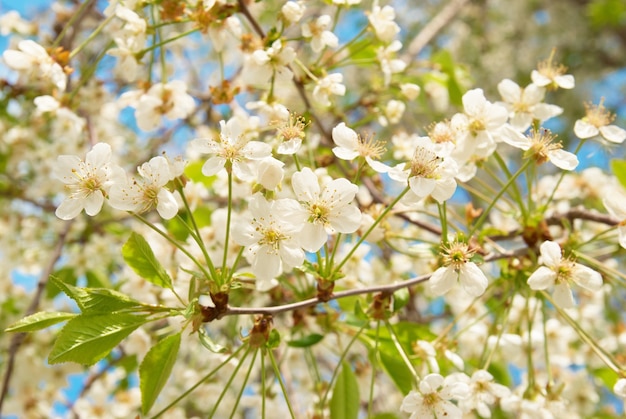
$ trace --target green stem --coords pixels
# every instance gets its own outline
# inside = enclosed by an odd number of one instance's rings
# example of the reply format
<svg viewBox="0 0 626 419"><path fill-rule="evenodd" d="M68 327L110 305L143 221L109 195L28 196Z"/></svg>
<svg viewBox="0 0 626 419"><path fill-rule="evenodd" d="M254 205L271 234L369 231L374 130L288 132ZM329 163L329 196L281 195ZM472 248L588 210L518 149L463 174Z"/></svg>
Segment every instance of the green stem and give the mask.
<svg viewBox="0 0 626 419"><path fill-rule="evenodd" d="M71 51L69 55L69 59L71 59L77 54L95 38L99 35L99 34L104 28L116 15L112 15L107 18L77 47Z"/></svg>
<svg viewBox="0 0 626 419"><path fill-rule="evenodd" d="M266 403L266 396L267 392L266 387L266 375L265 360L265 356L263 352L262 351L261 362L261 390L262 394L261 407L261 419L265 419Z"/></svg>
<svg viewBox="0 0 626 419"><path fill-rule="evenodd" d="M374 394L374 386L376 375L376 365L373 365L377 359L378 353L379 336L380 326L380 320L378 320L376 324L376 337L374 345L374 349L372 355L372 374L370 384L368 402L368 412L367 417L372 417L372 413Z"/></svg>
<svg viewBox="0 0 626 419"><path fill-rule="evenodd" d="M268 348L267 352L273 367L274 372L279 383L289 411L292 419L296 417L290 402L289 397L278 366L274 357L272 350Z"/></svg>
<svg viewBox="0 0 626 419"><path fill-rule="evenodd" d="M164 40L160 42L154 42L151 46L140 51L135 54L138 59L141 59L146 53L151 52L158 48L182 38L187 36L195 32L199 31L199 28L195 28L177 35L171 38ZM156 37L153 39L156 41Z"/></svg>
<svg viewBox="0 0 626 419"><path fill-rule="evenodd" d="M235 416L236 410L240 401L244 391L246 389L246 385L249 379L257 356L260 348L255 349L255 350L247 372L243 382L241 385L241 388L237 396L234 406L233 406L230 418L231 419ZM261 396L264 400L265 395Z"/></svg>
<svg viewBox="0 0 626 419"><path fill-rule="evenodd" d="M493 199L489 206L485 209L468 234L468 237L472 237L474 233L484 222L487 218L491 210L505 192L526 169L532 162L532 160L527 160L518 170L514 175L512 175L506 183ZM520 203L520 208L523 208L523 203Z"/></svg>
<svg viewBox="0 0 626 419"><path fill-rule="evenodd" d="M527 219L527 215L523 200L522 195L518 188L517 184L513 183L513 191L512 196L519 206L522 217L525 225ZM512 176L505 162L499 154L496 152L493 154L501 169L506 175L509 180ZM524 166L523 165L524 169L529 166L530 160L528 160ZM528 195L531 196L531 190L528 190ZM515 175L516 177L519 176L520 170ZM503 189L505 189L509 186L503 186Z"/></svg>
<svg viewBox="0 0 626 419"><path fill-rule="evenodd" d="M563 180L565 175L570 172L563 170L550 196L546 202L542 207L542 214L546 211L549 205L552 201L560 185ZM582 147L585 141L586 140L582 139L577 146L573 154L577 155L580 150Z"/></svg>
<svg viewBox="0 0 626 419"><path fill-rule="evenodd" d="M135 213L131 213L131 215L156 232L164 238L184 254L202 271L206 278L210 278L209 274L201 263L187 250L180 244L170 237L164 232L159 229L150 222L140 215Z"/></svg>
<svg viewBox="0 0 626 419"><path fill-rule="evenodd" d="M404 190L391 202L368 229L361 237L353 247L343 259L335 268L332 275L330 277L334 277L337 272L343 267L356 251L357 249L366 239L391 210L406 194L410 190L410 186L406 186Z"/></svg>
<svg viewBox="0 0 626 419"><path fill-rule="evenodd" d="M246 345L246 350L243 356L239 361L236 366L233 372L224 386L223 390L214 404L214 408L213 408L208 416L209 418L213 418L217 409L227 392L230 388L233 381L239 370L243 364L251 349L250 345Z"/></svg>
<svg viewBox="0 0 626 419"><path fill-rule="evenodd" d="M245 346L241 346L214 369L207 374L198 381L174 400L171 402L164 408L152 417L152 419L156 419L165 413L171 408L177 405L180 401L186 397L191 393L198 387L209 379L221 369L225 365L229 363Z"/></svg>
<svg viewBox="0 0 626 419"><path fill-rule="evenodd" d="M229 170L227 174L228 178L228 186L227 209L226 232L225 231L224 248L222 266L222 278L224 282L229 278L225 277L227 269L227 260L229 248L229 244L231 223L232 209L233 201L232 197L233 193L233 179L232 170Z"/></svg>
<svg viewBox="0 0 626 419"><path fill-rule="evenodd" d="M394 329L390 323L386 319L385 324L390 334L391 339L399 354L405 364L409 370L413 375L415 383L420 379L419 375L415 369L408 356L404 348L399 341Z"/></svg>
<svg viewBox="0 0 626 419"><path fill-rule="evenodd" d="M74 24L83 13L85 10L94 1L84 1L79 7L71 16L68 22L64 25L62 30L56 38L50 47L54 48L58 47L61 41L65 36L68 30L73 27Z"/></svg>
<svg viewBox="0 0 626 419"><path fill-rule="evenodd" d="M364 34L365 34L368 28L366 25L365 27L349 41L340 47L327 57L324 61L320 66L322 68L327 67L328 63L329 63L339 54L344 50L354 43ZM359 51L354 51L357 52Z"/></svg>
<svg viewBox="0 0 626 419"><path fill-rule="evenodd" d="M337 363L337 366L334 370L325 392L322 398L319 403L321 409L323 410L325 404L333 384L343 363L351 347L356 341L360 335L364 330L367 324L366 322L364 325L359 328L346 347L342 352L340 357Z"/></svg>
<svg viewBox="0 0 626 419"><path fill-rule="evenodd" d="M442 233L441 234L441 240L444 246L448 244L447 217L446 207L446 203L444 200L443 204L441 204L437 203L437 204L441 226Z"/></svg>

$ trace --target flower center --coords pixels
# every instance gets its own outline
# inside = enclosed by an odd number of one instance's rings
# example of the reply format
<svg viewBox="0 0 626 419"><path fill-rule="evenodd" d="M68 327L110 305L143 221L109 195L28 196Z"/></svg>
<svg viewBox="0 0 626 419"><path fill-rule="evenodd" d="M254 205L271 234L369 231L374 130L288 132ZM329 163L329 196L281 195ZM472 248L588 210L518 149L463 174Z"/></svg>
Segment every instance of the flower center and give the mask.
<svg viewBox="0 0 626 419"><path fill-rule="evenodd" d="M361 156L366 157L370 157L374 159L378 159L385 153L386 149L383 142L374 140L372 135L364 138L359 135L358 142L358 151Z"/></svg>
<svg viewBox="0 0 626 419"><path fill-rule="evenodd" d="M443 257L443 261L445 266L451 266L454 270L458 270L466 263L470 260L474 253L469 247L466 243L458 242L452 242L448 248L443 248L445 254Z"/></svg>
<svg viewBox="0 0 626 419"><path fill-rule="evenodd" d="M603 105L604 98L603 97L598 105L594 105L590 103L585 104L586 116L582 119L586 122L598 128L608 125L615 119L615 115L608 111Z"/></svg>
<svg viewBox="0 0 626 419"><path fill-rule="evenodd" d="M561 149L563 145L559 142L554 142L556 135L552 135L550 131L546 129L539 130L533 130L530 135L531 147L527 152L535 158L538 164L541 164L549 160L548 156L549 152Z"/></svg>
<svg viewBox="0 0 626 419"><path fill-rule="evenodd" d="M410 177L421 177L433 179L437 177L437 170L439 166L439 162L443 159L439 157L432 151L420 146L418 146L415 151L413 158L411 161L411 168Z"/></svg>

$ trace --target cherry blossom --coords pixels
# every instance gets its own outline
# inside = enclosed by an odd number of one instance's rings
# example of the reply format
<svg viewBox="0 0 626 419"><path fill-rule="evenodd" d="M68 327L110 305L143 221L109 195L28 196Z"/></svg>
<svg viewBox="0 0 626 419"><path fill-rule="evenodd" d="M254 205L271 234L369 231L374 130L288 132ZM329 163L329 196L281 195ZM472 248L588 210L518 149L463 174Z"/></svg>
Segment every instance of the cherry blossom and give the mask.
<svg viewBox="0 0 626 419"><path fill-rule="evenodd" d="M619 222L617 226L619 237L619 242L622 247L626 249L626 193L622 190L624 189L610 188L605 191L603 199L603 204L610 214L618 218Z"/></svg>
<svg viewBox="0 0 626 419"><path fill-rule="evenodd" d="M574 132L578 138L585 139L599 136L612 143L622 144L626 138L626 130L611 124L615 116L606 109L602 101L597 105L585 104L586 114L583 118L576 121L574 128Z"/></svg>
<svg viewBox="0 0 626 419"><path fill-rule="evenodd" d="M294 174L292 178L292 186L296 196L304 208L307 220L300 235L300 241L303 248L311 253L319 250L327 240L328 235L337 232L349 234L355 232L361 224L361 213L357 207L351 204L358 190L357 186L342 178L333 180L324 185L322 190L317 176L310 168L304 168L303 170Z"/></svg>
<svg viewBox="0 0 626 419"><path fill-rule="evenodd" d="M424 377L419 384L419 392L411 391L403 400L400 410L404 412L411 413L410 419L432 419L439 418L460 419L464 416L460 408L450 401L453 400L463 400L469 396L469 388L466 383L460 381L456 381L450 377L445 378L441 375L437 373L433 373Z"/></svg>
<svg viewBox="0 0 626 419"><path fill-rule="evenodd" d="M561 248L558 243L551 241L545 241L540 245L541 263L545 266L540 266L528 279L528 284L532 290L544 290L554 286L553 298L556 303L563 308L570 308L576 306L569 283L573 282L587 290L595 292L599 291L602 286L602 278L600 274L594 270L588 267L577 263L569 259L563 258Z"/></svg>
<svg viewBox="0 0 626 419"><path fill-rule="evenodd" d="M109 202L111 206L119 210L143 213L155 208L161 217L165 219L172 219L178 212L178 205L172 192L165 187L174 177L170 171L170 165L165 157L158 156L136 168L140 176L138 179L127 179L122 182L116 182L111 189L110 193Z"/></svg>
<svg viewBox="0 0 626 419"><path fill-rule="evenodd" d="M8 66L24 75L28 80L37 82L43 80L48 82L55 86L61 92L65 91L67 83L67 77L62 66L51 57L43 46L31 40L23 40L18 43L18 50L7 50L3 52L3 57L4 61Z"/></svg>
<svg viewBox="0 0 626 419"><path fill-rule="evenodd" d="M65 184L65 188L69 191L69 195L59 206L56 211L56 216L64 220L74 219L84 209L88 215L93 216L99 213L104 203L104 199L112 185L122 179L124 175L123 170L111 162L112 153L111 148L107 143L98 143L87 153L84 161L77 156L63 155L58 157L57 162L53 169L55 176Z"/></svg>
<svg viewBox="0 0 626 419"><path fill-rule="evenodd" d="M498 84L498 90L504 101L503 103L497 103L504 106L509 112L509 123L516 129L523 132L530 127L534 119L541 123L549 119L562 113L563 109L557 106L543 103L546 89L532 83L524 88L521 87L511 80L505 79Z"/></svg>
<svg viewBox="0 0 626 419"><path fill-rule="evenodd" d="M463 288L471 297L480 297L485 291L489 282L485 275L475 263L471 261L474 253L466 243L456 241L451 243L443 248L443 266L437 269L430 278L429 283L430 290L436 295L442 295L446 293L459 281Z"/></svg>
<svg viewBox="0 0 626 419"><path fill-rule="evenodd" d="M342 122L332 129L332 135L333 140L337 146L332 149L333 153L339 158L345 160L352 160L358 157L363 157L371 168L378 172L383 173L387 172L390 168L382 162L375 160L381 158L385 150L383 145L379 142L372 140L366 140L359 136L355 131L348 127Z"/></svg>

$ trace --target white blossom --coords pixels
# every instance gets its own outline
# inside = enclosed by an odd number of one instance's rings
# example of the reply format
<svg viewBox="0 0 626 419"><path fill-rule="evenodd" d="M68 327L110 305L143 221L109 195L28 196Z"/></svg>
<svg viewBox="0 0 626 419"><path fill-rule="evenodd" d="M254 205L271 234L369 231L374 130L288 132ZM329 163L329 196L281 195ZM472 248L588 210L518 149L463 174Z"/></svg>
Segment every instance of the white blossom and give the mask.
<svg viewBox="0 0 626 419"><path fill-rule="evenodd" d="M462 400L468 397L469 391L467 384L460 381L456 381L449 376L445 378L437 373L432 373L424 377L419 384L419 392L411 391L403 400L400 410L411 414L410 419L434 419L439 418L456 419L460 419L464 416L462 410L450 401L453 400Z"/></svg>
<svg viewBox="0 0 626 419"><path fill-rule="evenodd" d="M459 281L463 288L471 297L480 297L485 291L488 284L488 280L485 275L475 263L471 261L474 253L466 243L456 241L443 248L443 266L437 269L430 278L429 283L430 290L436 295L442 295L446 293Z"/></svg>
<svg viewBox="0 0 626 419"><path fill-rule="evenodd" d="M563 258L561 249L558 243L551 241L545 241L540 245L541 263L545 266L540 266L528 279L528 284L532 290L544 290L554 286L553 298L556 303L563 308L573 308L575 304L570 285L572 281L587 290L592 291L599 291L602 286L602 278L600 274L594 270L586 266L576 263L569 259Z"/></svg>
<svg viewBox="0 0 626 419"><path fill-rule="evenodd" d="M67 83L67 77L61 65L54 60L48 53L44 47L31 40L23 40L18 43L18 50L7 50L3 52L3 59L8 66L24 75L30 81L38 82L44 80L52 84L58 88L60 92L65 91Z"/></svg>
<svg viewBox="0 0 626 419"><path fill-rule="evenodd" d="M307 23L302 25L302 35L306 38L311 38L311 47L314 52L320 52L326 47L334 48L338 46L338 39L336 35L328 29L332 27L332 21L330 15L322 15L312 22Z"/></svg>
<svg viewBox="0 0 626 419"><path fill-rule="evenodd" d="M599 136L612 143L622 144L626 138L626 130L611 124L615 116L605 109L602 101L597 105L586 104L586 115L582 118L576 121L574 128L574 132L578 138L585 139Z"/></svg>
<svg viewBox="0 0 626 419"><path fill-rule="evenodd" d="M499 104L503 105L509 112L509 123L516 129L522 132L529 128L535 119L541 123L549 119L562 113L563 109L557 106L543 103L546 89L531 83L527 87L522 88L510 79L504 79L498 85L498 90L504 102Z"/></svg>

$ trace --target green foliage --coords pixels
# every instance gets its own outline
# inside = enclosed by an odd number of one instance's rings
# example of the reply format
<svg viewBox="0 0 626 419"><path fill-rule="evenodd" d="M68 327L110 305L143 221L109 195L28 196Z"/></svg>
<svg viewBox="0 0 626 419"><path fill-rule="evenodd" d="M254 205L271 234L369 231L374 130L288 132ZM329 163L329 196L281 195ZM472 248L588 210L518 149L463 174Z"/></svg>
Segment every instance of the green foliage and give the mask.
<svg viewBox="0 0 626 419"><path fill-rule="evenodd" d="M287 346L302 348L312 346L320 342L325 336L320 334L312 333L301 338L293 340L287 341Z"/></svg>
<svg viewBox="0 0 626 419"><path fill-rule="evenodd" d="M123 257L127 264L140 276L150 282L160 287L172 289L172 281L168 274L160 263L155 257L154 253L145 239L139 234L132 232L130 237L123 247L122 252Z"/></svg>
<svg viewBox="0 0 626 419"><path fill-rule="evenodd" d="M205 348L214 353L222 353L226 352L227 348L216 343L206 332L202 327L198 331L198 335L200 342Z"/></svg>
<svg viewBox="0 0 626 419"><path fill-rule="evenodd" d="M615 28L626 25L626 3L622 0L592 0L587 6L587 12L592 27L598 29L602 29L605 27L613 27Z"/></svg>
<svg viewBox="0 0 626 419"><path fill-rule="evenodd" d="M463 78L467 78L467 71L460 65L454 62L454 60L450 52L446 50L441 50L433 55L432 59L433 63L438 64L442 73L443 73L447 76L446 80L446 84L451 103L457 106L462 106L462 96L465 89L463 85Z"/></svg>
<svg viewBox="0 0 626 419"><path fill-rule="evenodd" d="M143 309L145 305L120 292L106 288L82 288L73 286L67 283L62 282L55 277L51 277L51 281L59 288L65 292L69 297L75 301L81 311L86 314L107 313L112 313L122 310Z"/></svg>
<svg viewBox="0 0 626 419"><path fill-rule="evenodd" d="M344 362L341 367L341 371L336 380L334 385L332 398L330 402L330 415L331 419L354 419L358 418L360 400L358 384L354 373L348 363Z"/></svg>
<svg viewBox="0 0 626 419"><path fill-rule="evenodd" d="M48 357L48 363L53 364L65 362L73 362L86 365L91 365L103 358L126 337L140 326L148 321L148 317L122 313L112 313L108 314L85 314L75 317L68 322L60 332Z"/></svg>
<svg viewBox="0 0 626 419"><path fill-rule="evenodd" d="M621 185L626 189L626 160L613 159L611 162L611 169Z"/></svg>
<svg viewBox="0 0 626 419"><path fill-rule="evenodd" d="M57 312L38 312L22 319L5 329L6 332L31 332L43 329L67 320L77 316L73 313Z"/></svg>
<svg viewBox="0 0 626 419"><path fill-rule="evenodd" d="M173 367L176 361L181 341L181 333L177 333L161 340L149 350L141 364L139 369L142 404L142 412L145 416L153 405L166 383L171 373Z"/></svg>

